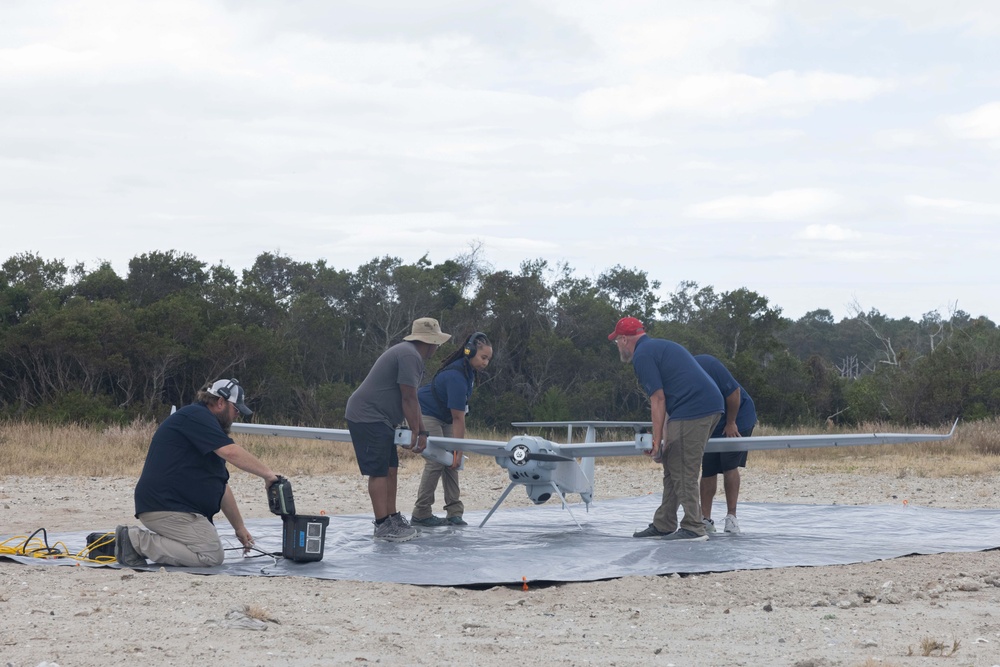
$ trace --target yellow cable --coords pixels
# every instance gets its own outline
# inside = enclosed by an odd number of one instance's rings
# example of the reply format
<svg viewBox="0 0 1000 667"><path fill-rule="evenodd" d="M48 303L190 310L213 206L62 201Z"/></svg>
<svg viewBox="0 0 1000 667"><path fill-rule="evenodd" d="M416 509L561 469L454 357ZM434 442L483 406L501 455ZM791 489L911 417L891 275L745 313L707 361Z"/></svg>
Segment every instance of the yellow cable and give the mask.
<svg viewBox="0 0 1000 667"><path fill-rule="evenodd" d="M90 557L90 551L111 544L114 539L114 533L106 533L80 551L74 554L70 552L64 543L60 541L51 546L44 540L35 536L39 532L45 533L45 529L40 529L30 536L13 536L0 543L0 555L27 557L43 559L68 559L80 562L107 564L117 562L114 556L100 556Z"/></svg>

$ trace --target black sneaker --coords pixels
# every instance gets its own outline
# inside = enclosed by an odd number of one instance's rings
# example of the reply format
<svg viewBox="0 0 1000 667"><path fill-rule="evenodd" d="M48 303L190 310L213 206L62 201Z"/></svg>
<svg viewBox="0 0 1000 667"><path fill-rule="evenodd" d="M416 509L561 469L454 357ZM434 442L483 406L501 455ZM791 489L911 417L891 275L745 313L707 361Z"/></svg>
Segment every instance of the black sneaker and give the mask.
<svg viewBox="0 0 1000 667"><path fill-rule="evenodd" d="M462 517L461 515L455 515L453 516L447 517L446 521L449 524L457 526L467 526L468 524Z"/></svg>
<svg viewBox="0 0 1000 667"><path fill-rule="evenodd" d="M415 526L430 527L438 527L447 525L448 523L444 518L432 515L428 517L422 518L411 517L410 524Z"/></svg>
<svg viewBox="0 0 1000 667"><path fill-rule="evenodd" d="M147 565L147 560L137 552L132 544L128 534L128 527L123 525L116 527L115 536L115 557L118 563L130 567L141 567Z"/></svg>
<svg viewBox="0 0 1000 667"><path fill-rule="evenodd" d="M709 539L707 534L705 535L700 535L688 529L682 528L662 538L666 540L685 541L706 541Z"/></svg>
<svg viewBox="0 0 1000 667"><path fill-rule="evenodd" d="M94 561L99 557L115 557L115 547L116 541L114 532L95 532L87 535L86 541L88 557Z"/></svg>
<svg viewBox="0 0 1000 667"><path fill-rule="evenodd" d="M639 538L654 537L664 537L672 533L667 532L663 532L657 529L654 524L650 523L646 529L633 533L633 537Z"/></svg>

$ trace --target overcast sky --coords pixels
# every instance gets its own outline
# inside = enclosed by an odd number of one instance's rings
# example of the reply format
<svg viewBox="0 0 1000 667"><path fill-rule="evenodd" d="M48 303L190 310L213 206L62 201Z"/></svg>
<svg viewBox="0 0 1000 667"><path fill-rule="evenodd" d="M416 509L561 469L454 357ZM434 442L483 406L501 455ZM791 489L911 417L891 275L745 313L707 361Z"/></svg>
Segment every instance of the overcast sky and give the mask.
<svg viewBox="0 0 1000 667"><path fill-rule="evenodd" d="M792 319L822 307L844 318L854 303L897 318L956 308L1000 322L1000 8L994 0L682 1L499 0L494 2L278 0L4 0L0 7L0 262L25 251L91 268L108 259L124 277L129 259L144 252L172 249L240 270L265 251L351 270L382 254L442 263L481 242L485 259L497 269L516 269L526 258L568 263L581 276L595 276L616 265L644 270L670 293L685 279L723 291L745 287L762 294Z"/></svg>

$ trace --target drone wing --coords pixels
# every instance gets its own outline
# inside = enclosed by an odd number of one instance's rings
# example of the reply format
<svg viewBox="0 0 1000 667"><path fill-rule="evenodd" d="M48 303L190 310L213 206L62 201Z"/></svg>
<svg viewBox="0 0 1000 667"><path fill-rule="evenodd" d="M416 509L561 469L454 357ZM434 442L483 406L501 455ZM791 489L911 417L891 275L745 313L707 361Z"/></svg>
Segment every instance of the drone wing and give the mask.
<svg viewBox="0 0 1000 667"><path fill-rule="evenodd" d="M235 423L231 425L230 431L237 434L308 439L313 439L344 442L352 442L349 431L345 429L336 429L286 426L276 425Z"/></svg>
<svg viewBox="0 0 1000 667"><path fill-rule="evenodd" d="M844 434L789 436L755 436L735 438L712 438L706 446L705 452L725 452L828 447L837 447L867 445L898 444L949 440L953 435L957 426L957 420L948 434L879 433L863 434Z"/></svg>
<svg viewBox="0 0 1000 667"><path fill-rule="evenodd" d="M705 452L726 452L894 444L948 440L955 434L957 420L948 434L881 433L861 434L833 434L786 436L754 436L735 438L715 438L708 440ZM639 432L650 426L648 422L593 422L517 422L516 426L572 427L577 426L600 428L631 427L637 431L637 439L626 441L561 444L551 443L552 455L566 458L632 456L645 453L649 446L638 441ZM345 429L337 429L234 423L231 432L240 434L274 436L347 442L351 442L350 432ZM495 457L508 455L508 443L501 441L431 437L427 443L449 451L460 451Z"/></svg>
<svg viewBox="0 0 1000 667"><path fill-rule="evenodd" d="M234 423L231 427L231 432L237 434L324 440L342 442L353 442L348 429L338 429L257 424ZM456 450L489 456L505 456L507 441L499 441L437 437L433 436L428 439L428 444L450 451ZM401 443L398 438L403 437L402 442L409 443L410 431L400 431L397 435L397 444ZM401 437L400 432L406 435Z"/></svg>
<svg viewBox="0 0 1000 667"><path fill-rule="evenodd" d="M801 435L797 436L754 436L735 438L712 438L707 442L705 453L831 447L895 444L949 440L954 435L957 425L957 419L950 431L945 434L883 433ZM594 457L633 456L647 452L650 445L639 442L638 430L649 425L638 422L625 422L621 425L637 428L637 439L628 441L563 444L558 445L560 454L573 457ZM586 424L603 426L614 422L591 422ZM562 427L566 423L554 424Z"/></svg>

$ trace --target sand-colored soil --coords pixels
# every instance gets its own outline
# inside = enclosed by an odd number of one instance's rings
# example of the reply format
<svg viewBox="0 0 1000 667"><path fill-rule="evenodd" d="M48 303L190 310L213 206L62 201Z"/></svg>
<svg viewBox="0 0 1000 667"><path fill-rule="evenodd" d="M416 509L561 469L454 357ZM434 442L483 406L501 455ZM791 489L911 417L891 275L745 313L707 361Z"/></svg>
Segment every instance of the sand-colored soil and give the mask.
<svg viewBox="0 0 1000 667"><path fill-rule="evenodd" d="M109 568L33 567L0 561L0 666L33 667L48 662L64 667L122 665L474 665L510 667L524 665L845 665L937 665L990 667L1000 664L1000 551L913 557L860 565L735 572L695 576L639 577L588 583L480 590L286 578L207 577L175 572L134 572ZM1000 477L934 479L911 477L755 473L752 467L744 475L743 500L750 502L874 504L908 503L951 508L997 508ZM22 534L43 526L50 532L109 528L130 519L133 479L0 477L0 535ZM295 478L296 503L333 514L369 511L364 479L357 476ZM658 472L652 468L599 468L597 497L633 496L658 490ZM463 477L464 500L470 509L486 509L507 482L501 470L471 469ZM259 479L238 472L232 483L246 517L269 517ZM402 472L400 500L406 514L417 487L415 464ZM248 609L270 620L256 625L240 615ZM511 504L528 504L523 493L514 491ZM429 567L434 562L403 562L400 567ZM893 530L888 524L871 526L873 531Z"/></svg>

